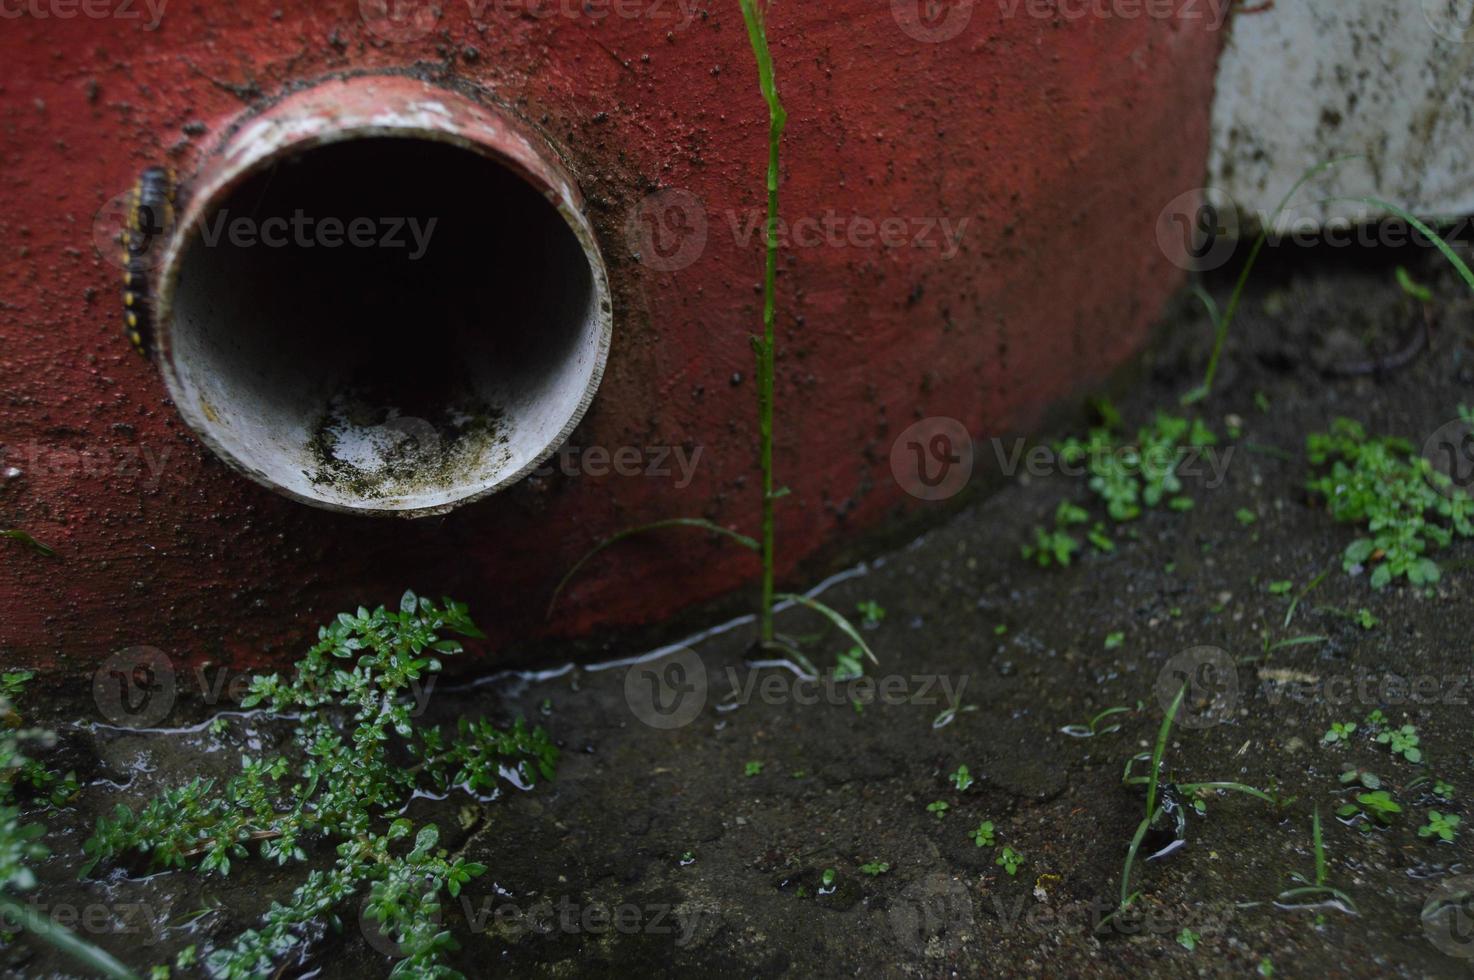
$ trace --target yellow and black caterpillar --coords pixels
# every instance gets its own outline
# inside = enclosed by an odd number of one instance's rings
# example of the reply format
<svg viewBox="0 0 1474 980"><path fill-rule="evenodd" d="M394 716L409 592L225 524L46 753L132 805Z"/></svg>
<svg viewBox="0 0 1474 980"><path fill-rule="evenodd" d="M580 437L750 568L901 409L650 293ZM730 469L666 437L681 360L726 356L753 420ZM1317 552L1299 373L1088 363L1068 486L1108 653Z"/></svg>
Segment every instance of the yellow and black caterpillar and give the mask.
<svg viewBox="0 0 1474 980"><path fill-rule="evenodd" d="M174 222L175 198L175 178L172 171L162 166L152 166L142 172L130 195L126 227L121 236L123 251L125 333L136 350L146 357L151 356L153 337L153 291L149 275L156 260L155 248Z"/></svg>

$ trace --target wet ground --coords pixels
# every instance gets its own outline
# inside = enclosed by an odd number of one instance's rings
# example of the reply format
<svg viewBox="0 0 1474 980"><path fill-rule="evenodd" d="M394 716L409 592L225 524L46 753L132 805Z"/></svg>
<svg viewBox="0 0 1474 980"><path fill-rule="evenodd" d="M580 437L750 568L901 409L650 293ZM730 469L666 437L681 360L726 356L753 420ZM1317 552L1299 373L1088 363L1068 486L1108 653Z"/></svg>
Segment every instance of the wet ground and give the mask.
<svg viewBox="0 0 1474 980"><path fill-rule="evenodd" d="M1073 567L1042 569L1022 560L1020 548L1065 498L1103 513L1079 477L1025 474L912 543L825 584L823 600L845 611L872 600L887 613L865 636L880 657L863 686L801 684L790 669L748 663L751 624L735 623L646 661L494 678L431 696L426 720L463 714L537 718L565 750L555 781L489 802L416 800L409 815L439 822L446 843L490 867L443 914L462 947L454 962L469 976L979 976L1462 976L1474 966L1474 930L1464 916L1421 917L1439 887L1474 871L1468 826L1450 844L1418 836L1431 808L1470 818L1474 787L1473 547L1465 541L1438 554L1446 574L1431 590L1399 584L1380 591L1341 570L1340 554L1357 532L1335 524L1305 491L1304 437L1342 414L1420 445L1472 398L1471 297L1425 250L1411 270L1435 291L1426 319L1378 257L1300 252L1257 274L1231 342L1219 388L1201 414L1220 435L1236 424L1219 483L1210 467L1184 481L1193 509L1148 511L1110 554L1086 553ZM65 720L98 717L88 692L46 702L39 718L62 732L56 758L88 783L75 807L47 818L53 850L36 899L95 940L143 972L187 945L226 942L302 876L246 861L227 881L180 873L74 881L91 822L117 801L135 802L280 737L280 726L258 716L234 716L224 737L197 726L143 734ZM1165 755L1172 781L1233 780L1295 797L1282 809L1239 794L1212 795L1205 816L1188 815L1185 846L1136 867L1133 912L1100 926L1119 895L1123 856L1143 811L1144 791L1121 785L1126 760L1149 749L1171 696L1186 677L1190 693ZM1181 297L1117 407L1133 430L1197 382L1211 337L1196 301ZM354 907L282 976L378 976L393 965ZM1389 829L1367 832L1333 818L1350 795L1337 779L1345 763L1374 771L1405 810ZM1274 903L1294 872L1312 876L1311 812L1325 817L1327 877L1357 908L1284 909ZM850 645L807 610L788 609L779 621L825 667ZM1425 761L1414 766L1370 739L1364 719L1374 710L1418 729ZM4 952L12 975L65 974L66 962L22 937ZM1332 722L1361 722L1348 744L1321 744ZM1063 732L1119 705L1092 738ZM995 846L977 847L968 832L991 820ZM998 862L1004 846L1023 856L1013 877ZM1433 798L1434 777L1454 786L1451 804ZM960 792L948 777L963 764L975 781ZM1236 670L1216 674L1199 666L1226 657ZM1327 570L1288 619L1293 596ZM1353 617L1364 607L1379 623L1367 631ZM1230 283L1208 282L1222 303Z"/></svg>

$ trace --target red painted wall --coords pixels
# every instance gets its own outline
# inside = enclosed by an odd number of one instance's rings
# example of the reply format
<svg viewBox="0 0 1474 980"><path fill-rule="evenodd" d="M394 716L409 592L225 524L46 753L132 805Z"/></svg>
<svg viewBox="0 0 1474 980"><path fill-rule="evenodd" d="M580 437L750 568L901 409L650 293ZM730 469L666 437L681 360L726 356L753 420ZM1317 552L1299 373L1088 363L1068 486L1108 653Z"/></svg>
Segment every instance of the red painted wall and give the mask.
<svg viewBox="0 0 1474 980"><path fill-rule="evenodd" d="M446 0L424 38L389 43L370 31L356 3L241 0L233 5L170 0L155 31L142 0L88 0L118 17L42 18L7 0L0 32L0 367L4 387L0 466L23 471L0 484L0 527L22 527L58 551L52 559L0 540L0 647L5 661L86 670L117 649L147 643L180 657L246 665L285 661L302 649L312 623L357 602L390 601L405 587L467 599L496 644L651 622L675 609L726 593L755 575L754 557L696 532L669 531L594 560L550 626L541 615L554 583L596 539L632 523L695 514L752 532L757 522L755 397L748 335L760 319L760 237L736 241L727 212L744 227L761 206L767 118L736 0L707 0L684 23L677 0L594 5L602 19L550 1L541 17L512 0ZM351 70L409 68L427 78L471 81L517 108L559 148L585 192L613 278L617 306L614 344L601 390L573 441L583 447L701 447L695 479L551 474L442 518L410 522L337 515L284 500L236 475L198 446L169 403L155 369L131 351L120 330L118 268L93 245L94 215L147 165L166 160L187 176L241 112L305 81ZM783 567L915 505L890 474L891 442L918 417L955 416L978 437L1028 428L1049 403L1122 362L1139 343L1179 274L1156 246L1156 217L1169 198L1201 184L1218 35L1205 19L1030 17L1039 4L977 3L957 37L931 44L901 29L907 3L779 1L769 23L789 124L784 150L784 216L847 217L969 220L953 259L930 247L793 247L781 258L778 388L778 476L794 492L779 508ZM663 273L633 258L626 226L645 193L680 187L706 202L709 241L692 265ZM68 0L24 0L47 13L68 9Z"/></svg>

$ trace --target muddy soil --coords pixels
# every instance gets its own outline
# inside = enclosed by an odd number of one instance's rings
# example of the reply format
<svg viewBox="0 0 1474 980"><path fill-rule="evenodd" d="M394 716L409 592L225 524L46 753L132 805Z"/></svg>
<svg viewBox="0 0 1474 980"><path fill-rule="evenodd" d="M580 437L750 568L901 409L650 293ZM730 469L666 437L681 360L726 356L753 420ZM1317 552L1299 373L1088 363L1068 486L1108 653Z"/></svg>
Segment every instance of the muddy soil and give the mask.
<svg viewBox="0 0 1474 980"><path fill-rule="evenodd" d="M1461 976L1474 964L1468 917L1422 919L1439 885L1474 871L1474 740L1471 736L1474 546L1460 541L1439 554L1445 577L1429 590L1399 584L1380 591L1341 569L1340 553L1356 535L1307 497L1304 437L1342 414L1420 445L1472 398L1471 297L1428 249L1410 268L1434 289L1428 342L1407 365L1356 373L1406 349L1425 321L1380 256L1306 251L1274 255L1253 282L1205 419L1222 436L1231 421L1242 427L1219 482L1210 468L1184 480L1193 510L1147 512L1108 554L1087 553L1070 569L1038 569L1019 550L1065 498L1105 516L1080 477L1024 474L918 539L826 584L823 600L844 610L875 600L887 614L866 636L880 658L866 687L800 685L792 671L747 660L752 625L739 621L645 661L510 674L434 691L425 721L465 714L536 718L564 749L556 781L480 804L467 798L412 803L410 817L439 822L444 842L491 868L442 913L462 946L454 963L469 976L1247 976ZM102 726L87 689L47 699L36 718L61 732L55 760L82 773L87 787L73 808L46 816L54 857L42 865L37 901L55 914L94 915L86 935L143 972L187 945L224 943L299 882L303 870L243 862L228 880L178 873L76 879L82 844L98 814L202 773L228 771L235 755L281 737L277 722L234 714L223 737L208 733L205 710L181 702L164 729L138 733ZM1099 925L1118 897L1124 854L1144 808L1144 791L1121 784L1126 760L1149 749L1173 690L1187 676L1190 694L1165 756L1172 781L1238 780L1295 798L1280 809L1244 795L1216 794L1187 819L1185 845L1136 867L1134 912ZM1197 382L1212 338L1196 300L1182 295L1115 405L1133 430ZM394 962L352 906L282 976L385 976ZM1337 779L1346 763L1374 771L1405 809L1389 829L1366 832L1332 816L1350 796ZM1357 908L1285 909L1275 903L1294 871L1312 877L1311 812L1324 816L1328 878ZM779 624L825 666L850 645L810 612L788 609ZM1417 728L1426 759L1414 766L1373 741L1363 720L1374 710ZM22 935L2 955L11 976L69 975L68 961ZM1430 808L1464 817L1453 844L1418 836ZM1220 649L1236 670L1214 676L1189 652ZM1361 722L1347 745L1321 743L1332 722ZM1119 705L1092 738L1063 732ZM968 832L991 820L996 846L977 847ZM1024 858L1013 877L997 862L1005 845ZM1433 798L1433 777L1456 787L1451 804ZM960 792L948 778L962 764L976 781ZM1294 594L1327 573L1285 623ZM1350 616L1364 607L1380 622L1367 631ZM1272 594L1273 581L1294 582L1291 596ZM1231 282L1207 281L1223 304Z"/></svg>

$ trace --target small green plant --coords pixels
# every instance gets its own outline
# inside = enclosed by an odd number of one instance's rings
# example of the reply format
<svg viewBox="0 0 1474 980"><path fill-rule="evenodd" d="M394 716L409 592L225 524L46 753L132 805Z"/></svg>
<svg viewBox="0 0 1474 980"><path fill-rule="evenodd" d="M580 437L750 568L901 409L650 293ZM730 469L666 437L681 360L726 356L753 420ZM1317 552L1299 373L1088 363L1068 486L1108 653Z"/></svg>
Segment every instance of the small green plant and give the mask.
<svg viewBox="0 0 1474 980"><path fill-rule="evenodd" d="M862 619L862 625L868 628L872 628L884 620L887 611L872 599L857 604L856 608Z"/></svg>
<svg viewBox="0 0 1474 980"><path fill-rule="evenodd" d="M974 842L976 847L992 847L995 843L994 825L992 821L983 820L975 829L968 832L969 836Z"/></svg>
<svg viewBox="0 0 1474 980"><path fill-rule="evenodd" d="M1366 526L1371 535L1352 542L1343 553L1343 567L1348 571L1374 563L1370 581L1379 590L1401 576L1416 586L1439 581L1441 570L1427 552L1450 544L1454 537L1474 537L1474 500L1405 440L1394 438L1369 439L1360 423L1338 417L1327 433L1310 435L1306 444L1311 465L1330 469L1307 482L1311 493L1325 500L1334 521Z"/></svg>
<svg viewBox="0 0 1474 980"><path fill-rule="evenodd" d="M1134 710L1124 706L1117 706L1105 710L1096 715L1083 725L1067 725L1060 729L1062 733L1078 738L1086 738L1104 734L1110 734L1120 730L1120 724L1114 724L1107 728L1101 729L1100 724L1106 719Z"/></svg>
<svg viewBox="0 0 1474 980"><path fill-rule="evenodd" d="M1024 856L1010 847L1004 845L995 861L995 865L1003 867L1007 874L1012 878L1025 861Z"/></svg>
<svg viewBox="0 0 1474 980"><path fill-rule="evenodd" d="M1392 825L1397 815L1402 813L1403 809L1386 790L1378 790L1357 794L1355 803L1346 803L1337 809L1337 816L1348 822L1355 822L1363 829L1369 829L1372 824L1388 827ZM1360 822L1362 817L1368 818L1369 822L1364 824Z"/></svg>
<svg viewBox="0 0 1474 980"><path fill-rule="evenodd" d="M1386 723L1386 719L1385 715L1381 709L1373 709L1368 715L1365 721L1369 728L1374 730L1378 729Z"/></svg>
<svg viewBox="0 0 1474 980"><path fill-rule="evenodd" d="M1267 587L1270 594L1281 596L1289 594L1293 587L1293 583L1287 580L1270 582Z"/></svg>
<svg viewBox="0 0 1474 980"><path fill-rule="evenodd" d="M365 912L405 954L395 969L396 976L457 976L441 959L456 943L432 916L445 894L453 897L486 867L440 849L438 828L400 815L412 797L421 793L444 796L460 789L477 796L497 790L505 772L526 787L553 776L559 752L541 727L529 730L521 719L503 731L484 719L461 719L452 736L413 718L408 696L413 685L441 669L440 658L463 652L460 642L441 635L482 636L462 604L445 599L441 605L407 591L394 612L383 607L342 614L318 632L318 640L287 678L277 674L253 676L242 707L267 706L273 714L293 716L298 722L285 755L241 756L239 774L223 782L202 777L164 793L136 811L120 803L83 847L89 859L83 873L136 853L152 866L225 876L254 849L260 859L282 866L307 863L316 842L336 842L337 861L309 873L285 904L274 903L260 924L210 953L204 962L212 975L233 978L268 975L308 940L307 924L324 919L357 894L367 893Z"/></svg>
<svg viewBox="0 0 1474 980"><path fill-rule="evenodd" d="M1381 788L1382 784L1379 776L1372 772L1347 764L1338 778L1343 785L1356 784L1370 790L1377 790Z"/></svg>
<svg viewBox="0 0 1474 980"><path fill-rule="evenodd" d="M1314 878L1309 879L1295 871L1290 877L1300 885L1280 893L1276 902L1287 907L1300 907L1306 899L1330 899L1339 905L1343 911L1356 914L1356 905L1346 893L1327 884L1328 872L1320 815L1318 806L1313 812L1312 827L1312 841L1315 860Z"/></svg>
<svg viewBox="0 0 1474 980"><path fill-rule="evenodd" d="M1340 723L1342 722L1333 723L1323 737L1322 741L1327 744L1332 744L1338 742L1347 742L1358 726L1354 722Z"/></svg>
<svg viewBox="0 0 1474 980"><path fill-rule="evenodd" d="M950 805L944 801L937 800L930 803L926 806L926 811L934 815L939 820L943 819L946 813L950 809Z"/></svg>
<svg viewBox="0 0 1474 980"><path fill-rule="evenodd" d="M966 791L975 781L970 772L967 766L964 764L959 766L949 777L956 789L960 792Z"/></svg>
<svg viewBox="0 0 1474 980"><path fill-rule="evenodd" d="M0 529L0 539L15 540L27 546L36 553L46 557L53 557L57 554L53 549L37 540L28 533L20 530L10 529Z"/></svg>
<svg viewBox="0 0 1474 980"><path fill-rule="evenodd" d="M1139 428L1134 442L1121 444L1109 428L1093 428L1084 440L1070 438L1056 446L1061 462L1068 465L1086 464L1090 477L1088 485L1105 504L1109 518L1118 523L1130 522L1140 516L1143 507L1165 506L1183 510L1192 505L1173 502L1189 500L1179 496L1182 486L1176 470L1188 453L1215 445L1218 437L1200 420L1191 420L1159 412L1151 425Z"/></svg>
<svg viewBox="0 0 1474 980"><path fill-rule="evenodd" d="M1428 823L1418 829L1418 833L1420 837L1438 836L1443 842L1452 842L1456 835L1456 830L1460 823L1460 818L1455 815L1445 815L1435 810L1429 810L1428 815Z"/></svg>
<svg viewBox="0 0 1474 980"><path fill-rule="evenodd" d="M1433 793L1440 798L1446 800L1453 800L1455 791L1454 786L1441 779L1435 781Z"/></svg>
<svg viewBox="0 0 1474 980"><path fill-rule="evenodd" d="M1187 927L1183 927L1176 938L1177 943L1190 952L1194 952L1201 937L1198 933Z"/></svg>
<svg viewBox="0 0 1474 980"><path fill-rule="evenodd" d="M1393 755L1401 755L1406 761L1416 764L1422 761L1422 752L1419 746L1420 740L1415 727L1411 725L1404 725L1397 729L1389 729L1381 732L1375 737L1378 744L1388 744Z"/></svg>
<svg viewBox="0 0 1474 980"><path fill-rule="evenodd" d="M1123 645L1125 640L1125 633L1120 631L1108 633L1104 641L1104 649L1111 650L1117 649Z"/></svg>
<svg viewBox="0 0 1474 980"><path fill-rule="evenodd" d="M744 769L744 775L749 778L762 774L765 764L761 761L754 760L746 762Z"/></svg>
<svg viewBox="0 0 1474 980"><path fill-rule="evenodd" d="M1243 526L1248 527L1256 523L1258 518L1255 512L1245 508L1240 508L1235 513L1236 520Z"/></svg>
<svg viewBox="0 0 1474 980"><path fill-rule="evenodd" d="M840 681L856 679L864 676L864 666L863 651L858 647L851 647L848 651L836 655L836 665L833 669L833 675L835 679Z"/></svg>
<svg viewBox="0 0 1474 980"><path fill-rule="evenodd" d="M859 869L862 873L872 877L876 877L889 871L890 867L889 863L873 861L861 865Z"/></svg>
<svg viewBox="0 0 1474 980"><path fill-rule="evenodd" d="M1356 622L1363 630L1370 631L1379 625L1379 621L1370 611L1365 608L1360 608L1355 615Z"/></svg>
<svg viewBox="0 0 1474 980"><path fill-rule="evenodd" d="M1080 549L1080 542L1068 532L1068 528L1088 522L1090 516L1084 509L1062 500L1054 514L1054 531L1049 531L1037 525L1034 529L1034 543L1022 547L1023 558L1045 568L1055 565L1066 567L1072 565L1073 557Z"/></svg>
<svg viewBox="0 0 1474 980"><path fill-rule="evenodd" d="M1132 870L1140 848L1149 830L1168 816L1169 806L1164 802L1161 784L1164 757L1172 726L1188 690L1188 684L1184 683L1167 709L1151 753L1137 755L1127 760L1122 781L1125 786L1144 786L1146 790L1145 814L1127 848L1117 909L1103 920L1098 928L1129 907L1140 894L1130 890ZM1199 798L1194 808L1201 814L1207 808L1201 803L1208 794L1225 791L1246 794L1281 808L1292 802L1274 793L1269 793L1241 783L1224 781L1170 784L1175 793ZM1179 837L1185 819L1181 807L1173 805L1169 808L1178 824ZM1142 762L1149 764L1146 775L1133 775L1133 767Z"/></svg>
<svg viewBox="0 0 1474 980"><path fill-rule="evenodd" d="M834 891L834 883L836 879L836 871L832 868L826 868L821 875L821 885L820 894L826 894Z"/></svg>

